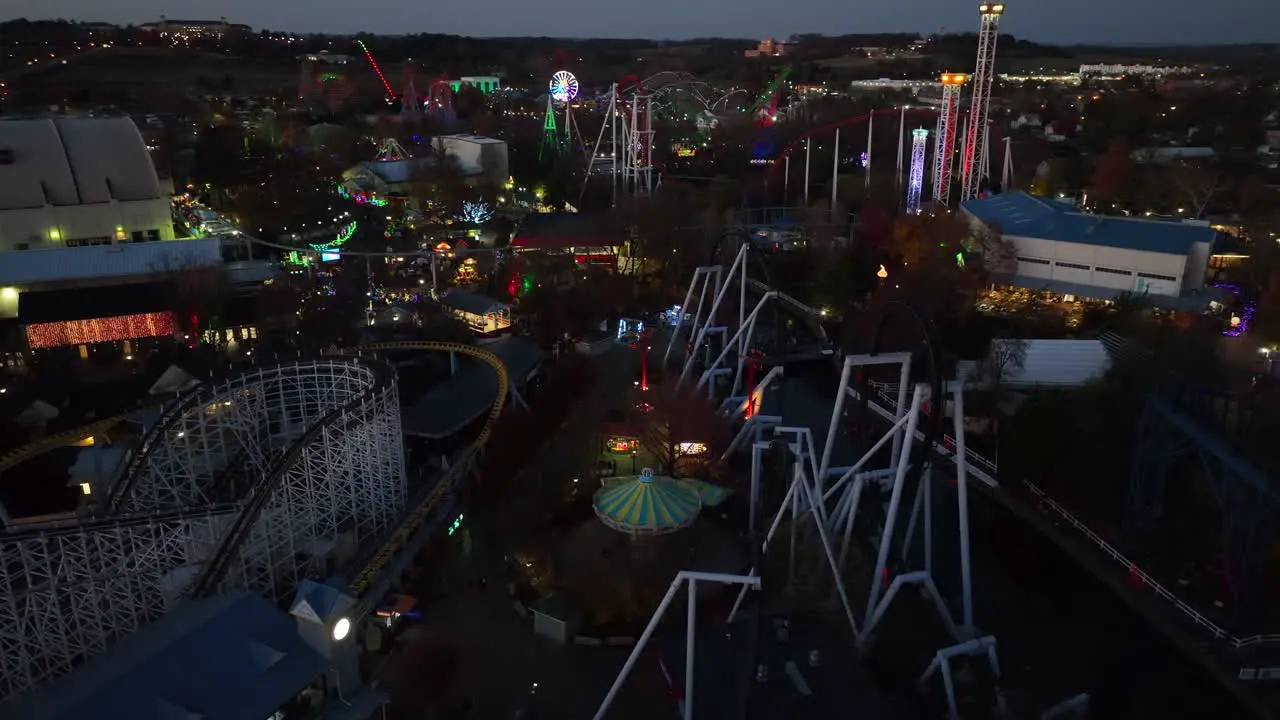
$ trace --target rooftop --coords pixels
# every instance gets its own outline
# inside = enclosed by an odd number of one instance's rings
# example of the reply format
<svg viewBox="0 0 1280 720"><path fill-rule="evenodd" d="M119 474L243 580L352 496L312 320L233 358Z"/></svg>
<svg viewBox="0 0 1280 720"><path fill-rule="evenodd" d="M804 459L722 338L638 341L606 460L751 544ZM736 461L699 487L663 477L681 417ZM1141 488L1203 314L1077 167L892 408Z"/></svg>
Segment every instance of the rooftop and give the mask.
<svg viewBox="0 0 1280 720"><path fill-rule="evenodd" d="M1212 243L1219 234L1210 227L1180 222L1097 215L1081 212L1069 203L1037 197L1021 191L1012 191L994 196L966 201L961 204L962 210L979 221L997 226L1004 235L1165 254L1187 255L1196 243Z"/></svg>
<svg viewBox="0 0 1280 720"><path fill-rule="evenodd" d="M520 249L553 248L574 246L591 247L603 247L621 244L618 233L611 232L609 222L601 216L564 212L531 214L522 222L510 243L512 247Z"/></svg>
<svg viewBox="0 0 1280 720"><path fill-rule="evenodd" d="M505 304L481 294L453 287L440 296L440 301L443 305L477 315L484 315L501 311L507 307Z"/></svg>
<svg viewBox="0 0 1280 720"><path fill-rule="evenodd" d="M6 710L5 717L14 720L170 720L177 718L208 720L236 720L268 717L325 671L328 663L299 637L294 620L276 609L268 601L247 592L190 602L124 639L77 670Z"/></svg>
<svg viewBox="0 0 1280 720"><path fill-rule="evenodd" d="M0 210L39 208L47 205L62 206L152 200L163 198L158 178L146 145L132 120L120 117L62 118L0 120L0 150L6 151L0 161Z"/></svg>
<svg viewBox="0 0 1280 720"><path fill-rule="evenodd" d="M465 133L448 135L438 138L441 140L457 140L481 144L506 144L504 140L476 134ZM462 78L463 81L480 79L482 78Z"/></svg>
<svg viewBox="0 0 1280 720"><path fill-rule="evenodd" d="M12 251L0 254L0 286L33 284L60 281L107 277L141 276L172 271L212 267L221 263L220 239L216 238L187 239L78 247Z"/></svg>

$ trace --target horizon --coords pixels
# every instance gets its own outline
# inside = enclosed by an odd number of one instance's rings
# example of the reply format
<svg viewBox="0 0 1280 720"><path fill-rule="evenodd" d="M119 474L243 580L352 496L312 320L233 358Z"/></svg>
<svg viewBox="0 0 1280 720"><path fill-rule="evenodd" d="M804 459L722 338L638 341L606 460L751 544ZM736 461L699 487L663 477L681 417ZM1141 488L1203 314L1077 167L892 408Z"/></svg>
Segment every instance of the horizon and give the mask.
<svg viewBox="0 0 1280 720"><path fill-rule="evenodd" d="M425 33L481 38L545 37L563 39L634 39L681 42L696 38L754 39L783 38L820 28L823 35L972 33L978 29L977 3L957 0L914 0L907 4L870 3L852 7L829 0L791 0L784 8L769 0L740 0L689 5L671 0L601 5L591 0L543 0L537 4L499 0L481 0L424 7L413 0L384 0L378 4L355 5L337 0L279 0L271 4L248 0L225 0L213 6L180 0L132 0L125 8L90 0L10 0L7 14L14 18L55 19L135 25L158 21L161 17L218 20L294 34L352 35L362 33L386 36ZM1206 13L1198 0L1165 0L1157 14L1136 3L1118 3L1111 0L1077 0L1071 3L1023 3L1012 0L1001 22L1001 34L1048 45L1123 46L1196 46L1274 44L1280 20L1280 2L1230 7L1232 14Z"/></svg>

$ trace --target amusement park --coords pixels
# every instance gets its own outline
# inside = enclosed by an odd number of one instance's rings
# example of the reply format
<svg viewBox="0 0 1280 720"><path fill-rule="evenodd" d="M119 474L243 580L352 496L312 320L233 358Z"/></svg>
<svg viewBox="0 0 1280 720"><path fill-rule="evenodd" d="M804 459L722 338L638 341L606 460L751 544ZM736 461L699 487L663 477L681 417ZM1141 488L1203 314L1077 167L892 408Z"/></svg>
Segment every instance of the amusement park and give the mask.
<svg viewBox="0 0 1280 720"><path fill-rule="evenodd" d="M276 43L277 88L257 91L229 73L168 114L11 119L0 126L0 166L27 163L20 196L0 187L0 407L13 419L0 434L0 715L22 719L213 718L903 718L1270 717L1280 704L1256 679L1278 677L1263 538L1270 498L1264 473L1199 426L1204 414L1156 393L1173 371L1146 348L1201 328L1214 342L1241 337L1261 312L1207 218L1093 215L1065 194L1040 193L1055 157L1047 139L1014 128L996 61L1004 3L981 3L962 58L912 80L823 81L799 39L734 50L734 71L695 73L668 53L598 49L544 45L521 73L481 61L447 64L397 38L241 38L232 24L163 20L118 63L236 42ZM1194 500L1221 530L1173 541L1172 518ZM900 49L862 48L860 60L925 57L929 38ZM12 76L12 102L44 97ZM42 152L7 155L7 132ZM91 77L74 58L56 78ZM1173 454L1200 461L1195 472L1172 466Z"/></svg>

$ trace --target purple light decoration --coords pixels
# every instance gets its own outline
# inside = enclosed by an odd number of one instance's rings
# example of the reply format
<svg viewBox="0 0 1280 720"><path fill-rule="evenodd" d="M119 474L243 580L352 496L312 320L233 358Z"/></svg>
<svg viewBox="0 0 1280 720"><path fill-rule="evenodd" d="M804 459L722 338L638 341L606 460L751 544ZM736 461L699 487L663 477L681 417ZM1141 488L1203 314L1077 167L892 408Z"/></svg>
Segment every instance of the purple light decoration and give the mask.
<svg viewBox="0 0 1280 720"><path fill-rule="evenodd" d="M1238 337L1244 334L1247 330L1256 310L1256 302L1251 300L1243 303L1242 309L1238 316L1240 320L1239 324L1221 331L1223 336ZM1229 292L1238 299L1243 295L1242 289L1234 283L1218 282L1212 286Z"/></svg>
<svg viewBox="0 0 1280 720"><path fill-rule="evenodd" d="M859 159L860 166L864 168L868 166L870 160L868 152L865 151L860 154Z"/></svg>
<svg viewBox="0 0 1280 720"><path fill-rule="evenodd" d="M923 185L923 176L927 145L928 131L924 129L917 129L912 131L912 147L909 173L908 194L906 204L906 213L912 215L918 215L921 211L921 197Z"/></svg>

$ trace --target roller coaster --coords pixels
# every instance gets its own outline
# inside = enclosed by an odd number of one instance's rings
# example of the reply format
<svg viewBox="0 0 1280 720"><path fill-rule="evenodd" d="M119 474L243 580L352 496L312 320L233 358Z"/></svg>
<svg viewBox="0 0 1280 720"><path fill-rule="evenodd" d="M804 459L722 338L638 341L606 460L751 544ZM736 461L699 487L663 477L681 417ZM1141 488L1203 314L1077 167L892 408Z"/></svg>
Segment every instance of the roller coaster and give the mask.
<svg viewBox="0 0 1280 720"><path fill-rule="evenodd" d="M438 342L391 342L361 346L359 355L325 356L248 369L194 389L166 404L89 511L69 517L6 523L0 538L0 702L22 694L63 674L186 600L246 588L278 602L287 599L300 580L349 576L347 592L367 606L378 598L364 598L439 504L470 473L501 412L510 386L506 368L496 355L470 345ZM436 482L411 499L404 465L398 392L393 368L368 354L391 350L449 352L476 358L497 372L498 392L475 440ZM51 436L0 456L0 474L46 452L110 431L130 417L121 415Z"/></svg>

